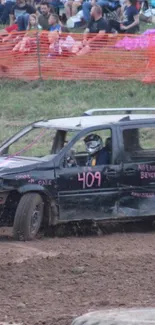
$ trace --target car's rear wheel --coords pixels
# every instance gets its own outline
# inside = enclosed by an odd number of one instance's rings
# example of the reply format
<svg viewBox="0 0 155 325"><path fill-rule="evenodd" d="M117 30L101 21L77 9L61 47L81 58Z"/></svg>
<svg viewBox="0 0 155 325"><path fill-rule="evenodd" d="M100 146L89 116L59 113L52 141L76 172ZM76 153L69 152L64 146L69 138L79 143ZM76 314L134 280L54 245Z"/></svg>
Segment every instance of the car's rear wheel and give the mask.
<svg viewBox="0 0 155 325"><path fill-rule="evenodd" d="M20 199L15 215L13 229L13 235L15 239L20 240L31 240L35 237L38 232L42 222L43 217L44 205L43 200L40 194L36 193L28 193L24 195Z"/></svg>

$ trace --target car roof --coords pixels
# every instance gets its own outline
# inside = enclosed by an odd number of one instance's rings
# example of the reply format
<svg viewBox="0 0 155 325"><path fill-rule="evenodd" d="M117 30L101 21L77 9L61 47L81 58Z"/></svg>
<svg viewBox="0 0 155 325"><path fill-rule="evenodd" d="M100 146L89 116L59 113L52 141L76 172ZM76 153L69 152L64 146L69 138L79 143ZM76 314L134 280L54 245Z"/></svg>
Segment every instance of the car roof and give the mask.
<svg viewBox="0 0 155 325"><path fill-rule="evenodd" d="M115 115L103 115L89 116L71 117L54 119L43 121L36 122L34 123L34 127L38 127L53 128L63 130L82 130L86 128L104 125L109 124L113 124L126 121L129 123L130 121L143 120L154 119L155 122L155 114L117 114Z"/></svg>

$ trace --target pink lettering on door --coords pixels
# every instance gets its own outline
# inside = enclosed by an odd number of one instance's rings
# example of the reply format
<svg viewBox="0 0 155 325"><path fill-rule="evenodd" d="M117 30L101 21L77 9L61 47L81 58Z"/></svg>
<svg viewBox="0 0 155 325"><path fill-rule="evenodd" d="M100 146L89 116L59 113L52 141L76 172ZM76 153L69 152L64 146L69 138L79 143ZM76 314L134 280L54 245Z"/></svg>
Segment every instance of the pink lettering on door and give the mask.
<svg viewBox="0 0 155 325"><path fill-rule="evenodd" d="M100 187L101 185L101 172L98 171L94 172L95 173L88 171L90 172L83 172L82 174L78 173L78 181L82 183L82 188L85 189L86 187L89 188L94 187L92 186L97 185L97 187Z"/></svg>

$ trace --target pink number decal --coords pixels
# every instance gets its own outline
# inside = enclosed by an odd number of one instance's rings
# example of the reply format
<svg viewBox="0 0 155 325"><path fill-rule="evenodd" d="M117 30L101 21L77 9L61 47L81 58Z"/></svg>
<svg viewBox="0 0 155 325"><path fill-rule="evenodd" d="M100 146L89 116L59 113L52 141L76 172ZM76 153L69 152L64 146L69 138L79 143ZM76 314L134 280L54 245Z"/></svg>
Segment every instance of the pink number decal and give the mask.
<svg viewBox="0 0 155 325"><path fill-rule="evenodd" d="M101 174L98 170L96 173L95 171L95 179L99 180L98 181L98 187L102 186L101 185Z"/></svg>
<svg viewBox="0 0 155 325"><path fill-rule="evenodd" d="M92 187L94 183L95 177L93 173L92 172L88 172L86 175L86 186L88 187Z"/></svg>
<svg viewBox="0 0 155 325"><path fill-rule="evenodd" d="M88 173L83 172L82 174L78 173L78 181L81 182L82 182L82 186L84 190L86 187L91 188L94 184L95 180L97 180L97 186L100 187L101 185L101 172L97 171L97 173L96 171L94 175L92 172L86 172Z"/></svg>
<svg viewBox="0 0 155 325"><path fill-rule="evenodd" d="M81 178L80 173L78 173L78 181L83 183L83 189L84 189L86 184L85 180L86 176L85 178L85 174L83 171L82 176Z"/></svg>

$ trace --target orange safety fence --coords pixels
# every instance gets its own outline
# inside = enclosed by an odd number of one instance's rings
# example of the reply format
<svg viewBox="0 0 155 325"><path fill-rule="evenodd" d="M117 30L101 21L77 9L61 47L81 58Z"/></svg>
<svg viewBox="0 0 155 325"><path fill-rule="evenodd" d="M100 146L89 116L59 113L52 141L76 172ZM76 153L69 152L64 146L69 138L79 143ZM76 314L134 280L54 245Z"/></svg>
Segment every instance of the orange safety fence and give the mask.
<svg viewBox="0 0 155 325"><path fill-rule="evenodd" d="M40 79L45 80L49 79L58 80L130 80L132 79L151 83L155 82L155 34L137 35L112 34L98 35L95 40L90 38L87 43L83 42L83 34L78 34L72 33L59 35L55 32L33 32L33 34L18 32L11 33L9 37L0 35L0 78L19 79L27 81Z"/></svg>

